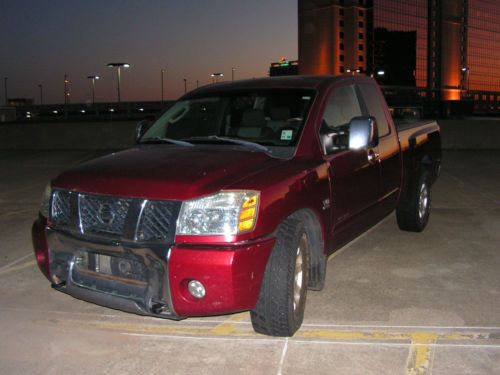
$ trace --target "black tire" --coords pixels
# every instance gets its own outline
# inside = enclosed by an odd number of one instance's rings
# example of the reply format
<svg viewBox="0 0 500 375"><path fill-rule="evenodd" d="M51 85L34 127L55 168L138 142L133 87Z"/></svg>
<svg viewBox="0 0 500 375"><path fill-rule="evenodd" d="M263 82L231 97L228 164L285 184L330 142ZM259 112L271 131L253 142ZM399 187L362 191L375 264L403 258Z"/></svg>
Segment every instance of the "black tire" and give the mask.
<svg viewBox="0 0 500 375"><path fill-rule="evenodd" d="M402 201L400 203L396 211L398 225L400 229L405 231L420 232L425 228L428 222L431 208L431 186L428 172L424 170L421 173L417 182L410 186L407 197Z"/></svg>
<svg viewBox="0 0 500 375"><path fill-rule="evenodd" d="M257 304L255 309L251 311L251 319L253 327L256 332L272 336L292 336L301 326L304 314L307 289L309 266L309 241L303 223L295 219L287 219L278 229L276 242L269 258L261 286Z"/></svg>

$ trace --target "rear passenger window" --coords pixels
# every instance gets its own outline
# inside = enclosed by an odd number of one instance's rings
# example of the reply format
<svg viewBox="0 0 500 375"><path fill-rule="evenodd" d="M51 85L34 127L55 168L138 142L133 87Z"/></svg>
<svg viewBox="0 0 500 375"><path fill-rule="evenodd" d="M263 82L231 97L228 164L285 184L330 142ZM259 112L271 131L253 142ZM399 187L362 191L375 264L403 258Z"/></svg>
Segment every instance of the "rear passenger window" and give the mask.
<svg viewBox="0 0 500 375"><path fill-rule="evenodd" d="M331 95L328 101L323 118L320 131L323 134L336 133L331 139L331 143L335 150L344 150L348 149L349 139L349 124L354 117L363 116L354 85L337 88Z"/></svg>
<svg viewBox="0 0 500 375"><path fill-rule="evenodd" d="M341 87L335 90L329 99L324 115L323 120L324 125L333 130L337 130L336 128L347 126L353 117L363 116L362 114L354 86L353 85Z"/></svg>
<svg viewBox="0 0 500 375"><path fill-rule="evenodd" d="M389 134L389 126L382 106L379 97L376 87L374 85L366 84L360 84L359 87L361 91L363 99L365 103L370 116L376 117L377 123L379 136L384 136Z"/></svg>

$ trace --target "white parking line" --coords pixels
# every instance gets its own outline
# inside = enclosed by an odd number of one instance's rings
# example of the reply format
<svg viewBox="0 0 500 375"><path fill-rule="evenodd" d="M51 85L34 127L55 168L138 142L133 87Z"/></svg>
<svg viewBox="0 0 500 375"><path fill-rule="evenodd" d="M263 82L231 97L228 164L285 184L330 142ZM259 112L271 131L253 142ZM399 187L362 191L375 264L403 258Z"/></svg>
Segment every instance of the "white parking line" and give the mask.
<svg viewBox="0 0 500 375"><path fill-rule="evenodd" d="M285 342L284 343L282 352L279 364L277 375L282 375L283 364L284 364L287 352L288 346L288 338L285 338Z"/></svg>
<svg viewBox="0 0 500 375"><path fill-rule="evenodd" d="M9 263L8 264L1 267L0 268L0 272L1 272L26 259L29 257L34 256L33 253L29 253L16 260Z"/></svg>

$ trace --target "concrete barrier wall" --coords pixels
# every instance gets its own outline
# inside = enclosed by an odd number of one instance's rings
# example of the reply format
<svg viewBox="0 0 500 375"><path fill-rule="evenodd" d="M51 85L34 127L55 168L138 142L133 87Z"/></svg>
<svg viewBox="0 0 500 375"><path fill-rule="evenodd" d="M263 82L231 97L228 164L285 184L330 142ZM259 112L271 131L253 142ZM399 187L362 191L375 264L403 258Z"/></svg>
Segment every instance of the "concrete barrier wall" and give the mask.
<svg viewBox="0 0 500 375"><path fill-rule="evenodd" d="M442 146L443 149L469 149L473 150L490 149L500 149L500 119L469 119L465 120L437 120L441 128Z"/></svg>
<svg viewBox="0 0 500 375"><path fill-rule="evenodd" d="M0 124L0 149L9 150L87 150L108 150L121 149L129 147L134 144L134 134L137 121L128 121L112 122L107 122L41 123L16 123Z"/></svg>
<svg viewBox="0 0 500 375"><path fill-rule="evenodd" d="M12 123L0 124L0 149L8 150L111 150L127 148L133 145L136 121L118 121L116 122L86 122L64 123ZM443 149L500 149L500 119L472 119L468 120L438 120L441 127Z"/></svg>

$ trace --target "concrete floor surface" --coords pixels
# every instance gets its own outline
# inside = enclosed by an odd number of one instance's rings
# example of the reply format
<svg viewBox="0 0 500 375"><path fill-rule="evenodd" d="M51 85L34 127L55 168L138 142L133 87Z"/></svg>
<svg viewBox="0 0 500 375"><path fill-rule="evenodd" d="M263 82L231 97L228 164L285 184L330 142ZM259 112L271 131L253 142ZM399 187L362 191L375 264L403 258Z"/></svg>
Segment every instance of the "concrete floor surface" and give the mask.
<svg viewBox="0 0 500 375"><path fill-rule="evenodd" d="M413 375L500 374L500 151L469 152L449 151L444 154L442 174L433 191L433 207L429 224L424 232L417 234L398 231L394 214L355 241L336 253L329 259L326 285L322 292L309 292L304 325L292 339L272 338L253 333L248 313L186 320L178 322L132 315L86 303L52 290L37 268L32 254L30 230L46 182L62 170L98 155L90 152L4 152L0 153L0 354L0 374L236 374L400 374Z"/></svg>

